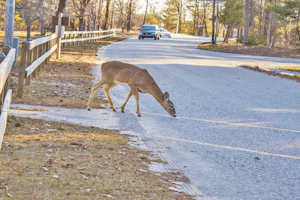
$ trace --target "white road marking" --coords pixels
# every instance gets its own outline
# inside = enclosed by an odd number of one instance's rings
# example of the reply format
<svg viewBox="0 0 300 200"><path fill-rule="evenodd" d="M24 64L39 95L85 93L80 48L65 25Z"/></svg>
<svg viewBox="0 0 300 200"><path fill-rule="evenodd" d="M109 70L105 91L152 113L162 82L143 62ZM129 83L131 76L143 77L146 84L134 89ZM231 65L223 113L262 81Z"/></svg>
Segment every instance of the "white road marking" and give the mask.
<svg viewBox="0 0 300 200"><path fill-rule="evenodd" d="M191 143L194 143L202 145L215 147L228 149L247 152L253 153L266 155L271 156L281 157L295 159L300 159L300 157L286 155L276 154L269 153L246 149L233 147L220 145L206 143L194 141L181 139L168 137L163 136L153 135L155 137L166 139L179 141Z"/></svg>

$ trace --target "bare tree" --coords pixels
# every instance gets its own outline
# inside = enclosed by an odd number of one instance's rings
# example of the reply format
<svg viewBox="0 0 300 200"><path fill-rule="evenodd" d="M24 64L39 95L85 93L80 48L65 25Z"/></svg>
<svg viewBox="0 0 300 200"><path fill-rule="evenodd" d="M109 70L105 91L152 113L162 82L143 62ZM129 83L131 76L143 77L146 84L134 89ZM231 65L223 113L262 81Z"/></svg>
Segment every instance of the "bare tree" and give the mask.
<svg viewBox="0 0 300 200"><path fill-rule="evenodd" d="M16 10L25 21L27 29L27 40L31 39L30 38L30 33L31 25L34 20L36 20L37 13L40 7L43 5L44 1L45 0L23 0L20 2L16 2Z"/></svg>
<svg viewBox="0 0 300 200"><path fill-rule="evenodd" d="M95 30L97 30L99 27L101 17L103 6L103 0L93 0L89 5L87 11L88 9L89 16L88 14L89 21L89 25L90 29Z"/></svg>
<svg viewBox="0 0 300 200"><path fill-rule="evenodd" d="M117 18L116 21L116 26L119 27L123 27L124 22L126 21L126 17L125 12L124 14L126 3L125 5L124 0L116 0L115 3L115 17Z"/></svg>
<svg viewBox="0 0 300 200"><path fill-rule="evenodd" d="M73 4L73 6L78 14L79 16L79 27L80 31L83 31L85 29L85 25L84 18L86 10L88 5L92 0L72 0Z"/></svg>
<svg viewBox="0 0 300 200"><path fill-rule="evenodd" d="M107 29L108 21L110 6L110 4L111 0L106 0L106 4L105 17L103 27L102 29L105 30Z"/></svg>
<svg viewBox="0 0 300 200"><path fill-rule="evenodd" d="M57 26L58 22L58 17L59 13L63 13L66 7L67 0L59 0L58 9L57 7L56 16L56 21L55 23Z"/></svg>
<svg viewBox="0 0 300 200"><path fill-rule="evenodd" d="M45 24L48 19L55 13L55 5L53 1L54 0L46 0L46 2L44 2L40 8L39 12L38 13L38 19L39 19L41 35L45 35Z"/></svg>
<svg viewBox="0 0 300 200"><path fill-rule="evenodd" d="M131 29L131 18L133 7L133 0L129 0L128 15L127 30L128 33Z"/></svg>

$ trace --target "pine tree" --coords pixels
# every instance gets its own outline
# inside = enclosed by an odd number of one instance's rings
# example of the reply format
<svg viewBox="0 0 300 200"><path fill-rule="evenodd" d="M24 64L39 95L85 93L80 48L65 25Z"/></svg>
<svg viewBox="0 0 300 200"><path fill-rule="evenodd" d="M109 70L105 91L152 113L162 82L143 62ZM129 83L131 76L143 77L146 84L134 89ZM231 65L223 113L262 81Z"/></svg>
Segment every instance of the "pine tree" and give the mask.
<svg viewBox="0 0 300 200"><path fill-rule="evenodd" d="M243 8L244 10L243 0L227 0L224 5L225 7L222 11L220 17L220 23L226 24L227 26L227 31L224 40L224 42L228 43L228 41L229 35L233 28L237 27L241 27L243 25L244 15Z"/></svg>

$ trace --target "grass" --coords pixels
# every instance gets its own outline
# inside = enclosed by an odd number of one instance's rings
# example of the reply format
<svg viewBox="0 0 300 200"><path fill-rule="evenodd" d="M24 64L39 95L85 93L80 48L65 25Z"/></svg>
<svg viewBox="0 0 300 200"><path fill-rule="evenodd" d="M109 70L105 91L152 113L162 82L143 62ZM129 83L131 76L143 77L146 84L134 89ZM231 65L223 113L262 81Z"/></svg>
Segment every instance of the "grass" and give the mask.
<svg viewBox="0 0 300 200"><path fill-rule="evenodd" d="M117 130L106 130L94 127L87 127L64 123L39 120L27 118L18 118L10 116L8 120L8 125L0 157L0 199L4 198L11 195L12 199L86 199L104 199L112 197L118 199L191 199L193 198L183 193L172 192L168 187L174 187L169 181L151 172L147 167L149 163L159 160L149 152L139 150L129 145L126 137L118 135ZM173 176L175 181L177 176Z"/></svg>
<svg viewBox="0 0 300 200"><path fill-rule="evenodd" d="M300 52L297 48L290 46L280 46L273 48L268 47L270 46L255 46L249 47L241 45L243 44L238 44L234 41L229 41L228 44L222 42L218 42L214 45L211 44L211 42L201 43L203 44L198 45L198 48L202 50L213 51L230 53L241 54L252 55L267 56L272 57L291 58L295 58L300 59Z"/></svg>
<svg viewBox="0 0 300 200"><path fill-rule="evenodd" d="M284 67L276 67L277 69L281 69L285 70L290 71L300 72L300 67L290 66L286 66Z"/></svg>
<svg viewBox="0 0 300 200"><path fill-rule="evenodd" d="M200 44L196 47L202 50L212 51L223 52L231 53L231 49L230 51L229 47L232 48L236 48L243 47L242 44L236 44L236 42L230 41L229 40L228 44L221 42L216 42L215 46L214 44L213 46L211 42L205 42L201 44Z"/></svg>
<svg viewBox="0 0 300 200"><path fill-rule="evenodd" d="M31 79L31 82L29 86L25 86L24 92L22 98L17 98L16 95L18 79L18 68L13 68L11 75L11 88L13 91L13 96L12 103L20 103L36 105L53 106L73 108L85 108L88 100L93 81L98 78L92 76L91 71L97 60L96 54L98 47L102 46L125 39L124 37L111 37L103 41L103 40L93 43L82 44L79 46L68 46L62 47L62 52L59 60L55 59L54 55L43 70L38 74L37 78ZM93 108L103 108L108 101L103 99L104 95L103 91L98 90L92 105Z"/></svg>
<svg viewBox="0 0 300 200"><path fill-rule="evenodd" d="M266 70L262 69L257 66L253 67L245 65L244 65L239 66L250 70L251 70L265 73L269 75L277 76L279 77L288 79L293 80L299 82L300 82L300 75L295 75L293 76L281 74L276 72L277 71L271 70Z"/></svg>

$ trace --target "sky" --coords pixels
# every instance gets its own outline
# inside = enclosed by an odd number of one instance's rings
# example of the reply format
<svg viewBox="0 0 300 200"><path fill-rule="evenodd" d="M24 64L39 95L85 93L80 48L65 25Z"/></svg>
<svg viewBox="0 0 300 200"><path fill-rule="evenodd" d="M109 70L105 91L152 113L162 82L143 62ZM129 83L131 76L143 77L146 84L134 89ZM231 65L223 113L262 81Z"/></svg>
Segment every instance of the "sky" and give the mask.
<svg viewBox="0 0 300 200"><path fill-rule="evenodd" d="M151 5L151 4L156 7L156 9L160 10L158 11L162 10L165 4L165 1L163 0L149 0L149 5ZM141 9L138 9L138 13L140 14L144 14L145 12L146 6L146 2L148 1L144 0L139 0L138 3ZM148 6L148 10L149 12L149 8Z"/></svg>

